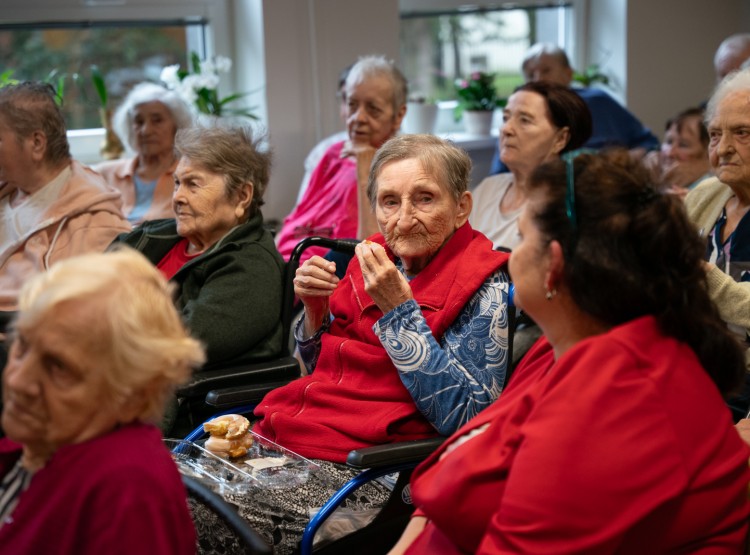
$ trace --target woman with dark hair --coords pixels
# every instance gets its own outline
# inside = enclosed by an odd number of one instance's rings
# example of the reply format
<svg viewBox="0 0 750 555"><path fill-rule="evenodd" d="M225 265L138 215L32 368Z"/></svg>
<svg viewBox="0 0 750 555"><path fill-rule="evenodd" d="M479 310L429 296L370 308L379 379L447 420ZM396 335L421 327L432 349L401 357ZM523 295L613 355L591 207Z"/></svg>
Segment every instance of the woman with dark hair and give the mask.
<svg viewBox="0 0 750 555"><path fill-rule="evenodd" d="M522 241L511 255L510 270L516 289L516 301L541 327L545 335L527 355L500 399L453 435L412 477L412 494L418 510L393 553L658 553L687 552L738 553L745 542L749 507L747 496L749 450L737 435L722 397L740 383L744 368L742 349L721 320L708 295L702 257L704 247L676 197L656 193L646 174L624 151L607 155L582 154L573 161L553 161L538 168L529 183L529 199L519 222Z"/></svg>
<svg viewBox="0 0 750 555"><path fill-rule="evenodd" d="M584 101L575 93L566 87L547 82L531 82L517 88L505 107L499 139L499 151L502 162L508 166L511 172L488 176L473 192L475 201L470 218L471 226L488 236L495 246L511 249L518 243L517 221L526 199L527 182L534 169L544 162L558 157L564 153L581 147L591 135L592 129L591 115Z"/></svg>

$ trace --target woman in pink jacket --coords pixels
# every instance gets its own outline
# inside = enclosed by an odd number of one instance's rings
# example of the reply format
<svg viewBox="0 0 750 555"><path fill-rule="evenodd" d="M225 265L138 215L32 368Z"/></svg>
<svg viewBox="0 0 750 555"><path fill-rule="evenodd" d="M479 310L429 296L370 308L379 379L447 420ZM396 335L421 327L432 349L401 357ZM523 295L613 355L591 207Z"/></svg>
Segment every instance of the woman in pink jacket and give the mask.
<svg viewBox="0 0 750 555"><path fill-rule="evenodd" d="M119 193L108 188L100 176L71 158L63 116L55 101L55 91L48 84L28 82L0 88L0 311L16 311L18 290L29 277L46 269L57 260L88 252L103 252L117 235L131 228L122 213Z"/></svg>

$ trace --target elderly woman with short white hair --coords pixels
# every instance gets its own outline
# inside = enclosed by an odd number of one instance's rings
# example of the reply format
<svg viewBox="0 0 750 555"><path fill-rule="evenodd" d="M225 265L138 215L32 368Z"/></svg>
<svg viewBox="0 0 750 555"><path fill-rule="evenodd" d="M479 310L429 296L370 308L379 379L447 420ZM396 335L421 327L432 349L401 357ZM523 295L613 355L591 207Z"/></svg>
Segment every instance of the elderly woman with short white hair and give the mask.
<svg viewBox="0 0 750 555"><path fill-rule="evenodd" d="M178 472L156 426L175 387L188 379L192 368L203 363L203 348L188 334L171 300L171 286L143 256L129 249L105 254L94 254L68 259L31 279L23 289L8 362L4 372L2 425L8 437L0 440L0 544L4 553L80 554L127 553L195 554L195 536L184 490Z"/></svg>
<svg viewBox="0 0 750 555"><path fill-rule="evenodd" d="M750 68L728 75L719 85L707 104L705 120L709 136L709 161L715 176L704 181L686 196L686 206L689 216L707 242L706 256L709 291L722 316L749 346L750 314L750 203L750 113L747 108L750 103ZM730 403L736 419L744 417L750 407L750 379L742 396Z"/></svg>
<svg viewBox="0 0 750 555"><path fill-rule="evenodd" d="M177 158L174 152L174 138L177 131L192 125L192 114L190 108L177 93L155 83L142 83L135 86L125 98L113 116L113 127L121 141L135 151L134 157L100 163L93 168L102 175L110 185L121 192L123 200L123 210L130 223L135 224L148 220L173 217L172 209L173 173L177 164Z"/></svg>

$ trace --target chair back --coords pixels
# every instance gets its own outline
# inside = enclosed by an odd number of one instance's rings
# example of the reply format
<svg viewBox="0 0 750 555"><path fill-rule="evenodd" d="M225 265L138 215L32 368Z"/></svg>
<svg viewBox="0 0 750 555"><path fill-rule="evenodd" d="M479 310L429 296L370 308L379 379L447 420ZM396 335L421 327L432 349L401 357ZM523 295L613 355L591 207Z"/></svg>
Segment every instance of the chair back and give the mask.
<svg viewBox="0 0 750 555"><path fill-rule="evenodd" d="M272 555L272 550L257 532L252 529L240 516L235 509L217 494L196 479L183 475L182 480L187 490L188 502L196 531L197 538L196 553L200 555L224 554L229 555Z"/></svg>
<svg viewBox="0 0 750 555"><path fill-rule="evenodd" d="M300 259L303 253L307 248L314 247L320 247L344 253L353 254L355 246L360 242L356 239L338 239L316 236L312 236L303 239L296 245L285 268L284 277L284 283L282 303L282 326L284 338L289 338L291 334L291 328L295 313L295 297L293 281L296 275L296 271L300 264Z"/></svg>

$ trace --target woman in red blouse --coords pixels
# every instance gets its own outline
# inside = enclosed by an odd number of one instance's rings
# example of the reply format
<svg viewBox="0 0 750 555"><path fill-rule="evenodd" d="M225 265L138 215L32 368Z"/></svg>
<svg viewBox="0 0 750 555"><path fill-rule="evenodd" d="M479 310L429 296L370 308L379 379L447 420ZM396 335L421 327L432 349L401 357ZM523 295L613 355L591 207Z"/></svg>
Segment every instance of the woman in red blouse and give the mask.
<svg viewBox="0 0 750 555"><path fill-rule="evenodd" d="M655 193L645 175L620 152L605 156L585 155L545 164L534 173L529 201L519 221L522 243L513 251L509 267L516 287L516 302L539 324L545 335L527 355L500 399L457 432L412 477L412 494L418 509L392 554L442 553L739 553L747 535L748 450L732 426L731 415L722 398L738 384L744 372L742 351L721 321L708 295L701 261L704 248L675 197Z"/></svg>

